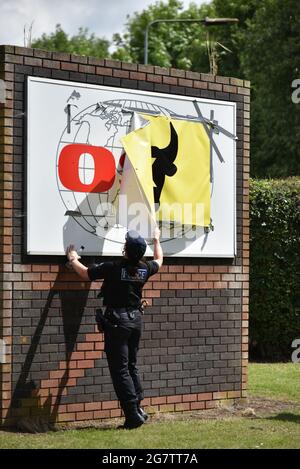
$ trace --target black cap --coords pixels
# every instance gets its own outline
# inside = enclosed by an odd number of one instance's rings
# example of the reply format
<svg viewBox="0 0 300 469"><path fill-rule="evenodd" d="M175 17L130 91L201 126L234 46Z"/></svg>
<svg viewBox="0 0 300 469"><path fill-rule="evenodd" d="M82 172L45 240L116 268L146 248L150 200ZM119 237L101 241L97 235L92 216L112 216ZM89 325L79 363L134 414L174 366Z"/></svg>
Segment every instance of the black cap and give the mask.
<svg viewBox="0 0 300 469"><path fill-rule="evenodd" d="M147 243L143 237L139 235L139 233L133 230L131 230L127 232L125 237L126 241L126 252L129 258L134 260L138 260L142 258L145 253L147 247Z"/></svg>

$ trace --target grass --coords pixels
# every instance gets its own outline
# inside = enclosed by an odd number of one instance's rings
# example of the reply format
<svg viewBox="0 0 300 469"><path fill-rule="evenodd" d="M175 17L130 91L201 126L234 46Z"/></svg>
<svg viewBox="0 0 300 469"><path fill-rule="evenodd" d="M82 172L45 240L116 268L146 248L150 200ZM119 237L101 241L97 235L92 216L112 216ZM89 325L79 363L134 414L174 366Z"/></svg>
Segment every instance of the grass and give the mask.
<svg viewBox="0 0 300 469"><path fill-rule="evenodd" d="M249 392L253 395L257 395L273 399L277 399L296 402L300 403L300 364L292 363L279 363L274 364L249 364Z"/></svg>
<svg viewBox="0 0 300 469"><path fill-rule="evenodd" d="M77 429L39 434L34 435L0 431L0 448L101 448L105 449L144 448L162 449L188 448L300 448L300 364L250 364L249 369L249 392L253 399L262 398L276 401L285 401L284 410L266 413L256 418L248 418L229 414L221 419L202 418L199 413L185 420L170 419L147 424L135 431L125 431L114 428L104 429Z"/></svg>
<svg viewBox="0 0 300 469"><path fill-rule="evenodd" d="M14 434L10 433L0 437L1 448L87 448L101 448L105 449L126 448L156 448L171 449L178 448L182 449L189 448L299 448L300 435L299 431L300 413L287 415L286 419L262 419L230 418L220 421L216 420L212 421L193 420L168 423L157 423L149 424L136 431L127 431L111 429L107 430L88 429L82 430L75 430L37 435Z"/></svg>

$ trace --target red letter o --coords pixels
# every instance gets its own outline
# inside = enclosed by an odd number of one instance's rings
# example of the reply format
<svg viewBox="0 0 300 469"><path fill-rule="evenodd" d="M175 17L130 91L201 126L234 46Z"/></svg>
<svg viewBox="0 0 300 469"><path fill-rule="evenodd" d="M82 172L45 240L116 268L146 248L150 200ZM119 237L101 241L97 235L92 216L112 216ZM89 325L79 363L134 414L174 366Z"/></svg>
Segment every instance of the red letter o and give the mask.
<svg viewBox="0 0 300 469"><path fill-rule="evenodd" d="M114 157L112 153L108 150L106 148L83 144L68 144L61 151L58 162L58 172L59 178L64 187L72 191L77 192L99 193L104 192L110 189L114 183L116 170ZM79 177L79 162L80 156L86 152L94 158L94 178L91 184L84 184Z"/></svg>

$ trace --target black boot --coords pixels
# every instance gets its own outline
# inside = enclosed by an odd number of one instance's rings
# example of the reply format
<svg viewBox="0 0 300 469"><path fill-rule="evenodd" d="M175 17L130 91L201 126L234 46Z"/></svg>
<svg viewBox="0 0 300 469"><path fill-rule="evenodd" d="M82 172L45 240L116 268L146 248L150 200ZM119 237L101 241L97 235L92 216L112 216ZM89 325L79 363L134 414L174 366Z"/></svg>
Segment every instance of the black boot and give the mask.
<svg viewBox="0 0 300 469"><path fill-rule="evenodd" d="M137 402L135 401L130 401L128 402L122 403L122 408L124 412L125 418L125 420L123 428L126 429L132 429L137 428L142 425L145 421L138 411Z"/></svg>
<svg viewBox="0 0 300 469"><path fill-rule="evenodd" d="M138 401L137 406L138 413L141 415L145 422L148 420L149 416L144 410L140 407L141 401Z"/></svg>

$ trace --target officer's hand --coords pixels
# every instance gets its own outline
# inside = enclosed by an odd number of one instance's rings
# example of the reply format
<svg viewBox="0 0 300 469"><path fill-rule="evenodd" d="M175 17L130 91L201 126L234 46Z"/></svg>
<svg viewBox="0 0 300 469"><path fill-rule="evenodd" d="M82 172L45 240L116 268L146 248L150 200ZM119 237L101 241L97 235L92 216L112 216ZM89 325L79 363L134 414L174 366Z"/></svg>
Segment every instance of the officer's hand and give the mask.
<svg viewBox="0 0 300 469"><path fill-rule="evenodd" d="M153 238L155 240L159 240L161 235L161 232L159 228L157 226L154 231Z"/></svg>
<svg viewBox="0 0 300 469"><path fill-rule="evenodd" d="M80 259L81 257L81 255L80 257L75 249L75 246L72 244L68 246L66 250L66 254L69 261L72 261L76 259Z"/></svg>

